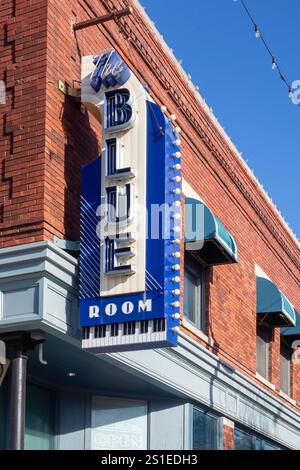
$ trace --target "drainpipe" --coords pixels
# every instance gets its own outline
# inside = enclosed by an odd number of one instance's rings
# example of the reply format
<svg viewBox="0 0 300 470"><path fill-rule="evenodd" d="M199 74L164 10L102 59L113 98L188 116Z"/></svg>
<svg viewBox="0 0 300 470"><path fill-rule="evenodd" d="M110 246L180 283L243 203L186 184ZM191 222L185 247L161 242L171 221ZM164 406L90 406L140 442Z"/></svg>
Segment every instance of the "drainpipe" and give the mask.
<svg viewBox="0 0 300 470"><path fill-rule="evenodd" d="M25 419L26 391L27 367L27 360L28 358L27 351L21 347L17 346L11 353L10 373L9 398L8 421L8 427L7 448L10 450L20 450L24 449Z"/></svg>
<svg viewBox="0 0 300 470"><path fill-rule="evenodd" d="M8 429L7 436L7 450L24 450L25 420L26 395L27 367L28 353L38 345L44 342L44 335L37 332L12 332L0 336L0 339L6 343L7 356L10 361L9 370L9 377L8 418L7 425Z"/></svg>

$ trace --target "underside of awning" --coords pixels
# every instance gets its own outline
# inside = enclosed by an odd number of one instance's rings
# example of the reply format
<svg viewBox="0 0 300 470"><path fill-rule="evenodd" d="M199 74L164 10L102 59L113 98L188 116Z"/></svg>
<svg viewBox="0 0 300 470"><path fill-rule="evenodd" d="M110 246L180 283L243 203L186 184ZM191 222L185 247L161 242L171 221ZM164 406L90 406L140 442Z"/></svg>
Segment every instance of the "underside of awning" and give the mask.
<svg viewBox="0 0 300 470"><path fill-rule="evenodd" d="M295 326L296 320L296 314L293 306L280 290L276 286L276 285L269 280L258 276L257 279L257 314L259 317L261 324L273 327Z"/></svg>
<svg viewBox="0 0 300 470"><path fill-rule="evenodd" d="M294 327L284 328L281 329L281 335L285 337L288 341L300 340L300 315L297 311L296 314L296 324Z"/></svg>
<svg viewBox="0 0 300 470"><path fill-rule="evenodd" d="M222 223L203 202L192 198L185 198L185 236L186 250L191 252L200 261L208 266L233 263L237 262L237 247L235 241L229 232L227 231Z"/></svg>

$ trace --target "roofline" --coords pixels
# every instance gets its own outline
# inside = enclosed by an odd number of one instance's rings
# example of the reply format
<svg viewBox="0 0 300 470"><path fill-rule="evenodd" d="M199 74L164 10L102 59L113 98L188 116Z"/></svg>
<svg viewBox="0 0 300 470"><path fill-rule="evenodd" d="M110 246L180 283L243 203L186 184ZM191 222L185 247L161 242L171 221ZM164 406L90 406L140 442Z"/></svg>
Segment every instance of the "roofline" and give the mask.
<svg viewBox="0 0 300 470"><path fill-rule="evenodd" d="M280 221L299 249L300 249L300 242L297 236L287 222L262 184L256 176L253 171L244 159L241 153L226 132L214 114L211 107L209 107L205 100L191 80L190 76L188 74L184 69L174 54L172 49L169 47L142 5L139 0L132 0L132 2L138 10L141 15L146 21L153 32L156 38L161 44L163 49L171 58L178 70L185 80L188 86L206 112L210 117L224 139L235 154L250 177L257 185L272 208L274 210Z"/></svg>

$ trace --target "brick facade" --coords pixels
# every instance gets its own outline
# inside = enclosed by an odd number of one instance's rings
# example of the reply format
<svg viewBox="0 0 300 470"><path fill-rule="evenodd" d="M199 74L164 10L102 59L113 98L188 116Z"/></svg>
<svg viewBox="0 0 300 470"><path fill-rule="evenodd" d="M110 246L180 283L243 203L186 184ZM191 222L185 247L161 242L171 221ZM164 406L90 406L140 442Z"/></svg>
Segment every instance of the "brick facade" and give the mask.
<svg viewBox="0 0 300 470"><path fill-rule="evenodd" d="M299 310L300 274L300 250L298 244L259 185L228 140L208 108L204 105L175 60L154 34L151 27L134 2L118 0L3 0L0 7L1 40L0 79L5 80L7 89L7 102L1 115L0 156L2 168L0 179L0 247L52 239L54 235L71 240L79 240L79 201L81 165L94 159L100 151L98 144L100 133L99 125L90 114L81 112L80 104L63 94L58 87L58 80L66 81L71 86L80 86L80 57L114 46L141 81L150 87L153 99L177 115L178 123L182 129L183 176L222 221L236 240L239 252L239 264L209 268L206 277L207 336L213 339L213 346L183 326L186 333L207 347L237 370L256 381L256 302L255 263L268 275ZM73 21L80 21L133 4L134 15L73 33L71 26ZM258 382L290 407L294 406L280 396L280 375L279 367L280 331L275 329L271 350L271 381L275 386L275 391ZM300 376L298 367L294 366L292 377L292 395L300 411ZM224 435L224 446L229 446L232 438L229 432Z"/></svg>

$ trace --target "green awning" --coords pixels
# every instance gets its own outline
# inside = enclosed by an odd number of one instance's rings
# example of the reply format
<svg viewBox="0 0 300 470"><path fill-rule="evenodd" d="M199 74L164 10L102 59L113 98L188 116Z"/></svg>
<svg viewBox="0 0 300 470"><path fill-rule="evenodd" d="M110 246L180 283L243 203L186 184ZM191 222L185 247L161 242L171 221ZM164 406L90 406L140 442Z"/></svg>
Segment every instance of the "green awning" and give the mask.
<svg viewBox="0 0 300 470"><path fill-rule="evenodd" d="M296 314L296 324L294 327L284 328L281 329L281 335L282 335L287 339L293 341L293 340L300 339L300 315L297 311Z"/></svg>
<svg viewBox="0 0 300 470"><path fill-rule="evenodd" d="M295 326L296 320L296 315L294 307L278 288L269 279L257 276L257 315L260 317L262 324L274 327Z"/></svg>
<svg viewBox="0 0 300 470"><path fill-rule="evenodd" d="M203 202L192 198L185 198L185 236L186 250L191 252L194 256L207 265L215 265L233 263L237 262L237 247L235 241L231 235L226 229L222 223Z"/></svg>

